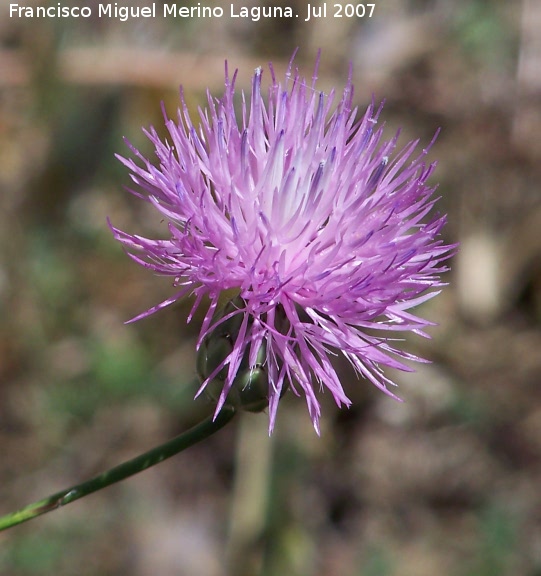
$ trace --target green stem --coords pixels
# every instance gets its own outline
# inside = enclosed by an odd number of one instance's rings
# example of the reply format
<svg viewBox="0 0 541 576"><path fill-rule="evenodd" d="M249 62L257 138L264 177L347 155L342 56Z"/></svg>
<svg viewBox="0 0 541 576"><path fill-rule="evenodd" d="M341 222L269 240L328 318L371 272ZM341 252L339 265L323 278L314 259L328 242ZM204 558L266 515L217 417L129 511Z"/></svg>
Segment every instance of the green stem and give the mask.
<svg viewBox="0 0 541 576"><path fill-rule="evenodd" d="M123 463L83 483L61 491L0 518L0 531L4 530L56 509L122 480L151 467L169 458L215 433L229 422L235 414L235 410L225 405L216 418L210 417L173 439L133 459Z"/></svg>

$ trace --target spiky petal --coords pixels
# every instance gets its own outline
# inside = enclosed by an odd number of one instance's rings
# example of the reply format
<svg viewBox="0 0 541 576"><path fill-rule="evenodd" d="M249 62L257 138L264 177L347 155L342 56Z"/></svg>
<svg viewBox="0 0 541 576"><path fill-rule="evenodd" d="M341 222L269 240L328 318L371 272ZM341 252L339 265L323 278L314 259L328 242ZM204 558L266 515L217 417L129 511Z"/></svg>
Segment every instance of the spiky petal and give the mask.
<svg viewBox="0 0 541 576"><path fill-rule="evenodd" d="M163 142L153 128L145 132L155 148L158 164L153 164L131 145L132 158L118 157L131 172L136 194L152 203L168 222L168 238L156 240L129 234L112 226L113 233L139 264L172 278L180 289L173 297L133 319L142 318L188 294L196 296L191 316L206 294L211 301L199 336L199 347L216 327L216 309L221 291L236 289L235 309L227 317L239 315L238 329L229 355L215 371L228 367L216 412L222 408L248 350L249 366L254 369L260 346L265 345L270 419L269 431L274 427L278 403L284 388L289 385L294 392L305 396L313 426L319 431L320 406L316 389L327 388L340 407L351 404L328 357L337 352L345 356L356 371L392 397L388 386L393 384L382 372L384 366L411 371L402 359L422 360L394 348L388 334L407 330L424 336L430 322L410 313L410 309L437 295L443 263L455 249L438 238L446 217L432 214L434 188L426 184L436 165L424 163L429 146L416 154L417 140L395 153L398 136L382 142L382 128L376 127L381 108L371 103L359 121L353 103L353 88L350 77L339 100L333 91L328 95L315 90L315 79L310 86L290 64L284 83L277 82L272 66L268 98L261 96L262 69L255 70L248 105L243 93L238 114L234 106L235 76L230 78L226 67L224 96L218 100L208 94L208 106L199 112L198 125L194 125L182 96L176 120L165 117L169 138ZM203 390L212 375L201 384Z"/></svg>

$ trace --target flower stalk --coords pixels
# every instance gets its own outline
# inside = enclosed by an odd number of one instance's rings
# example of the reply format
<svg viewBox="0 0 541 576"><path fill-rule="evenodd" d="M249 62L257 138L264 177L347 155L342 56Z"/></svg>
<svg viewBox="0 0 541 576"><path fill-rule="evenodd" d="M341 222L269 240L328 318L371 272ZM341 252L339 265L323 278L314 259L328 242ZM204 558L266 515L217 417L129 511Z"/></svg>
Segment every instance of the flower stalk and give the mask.
<svg viewBox="0 0 541 576"><path fill-rule="evenodd" d="M59 508L134 475L155 465L173 456L210 436L222 428L232 419L236 412L233 407L226 404L216 417L210 416L206 419L192 428L169 441L113 468L87 481L56 493L0 518L0 532Z"/></svg>

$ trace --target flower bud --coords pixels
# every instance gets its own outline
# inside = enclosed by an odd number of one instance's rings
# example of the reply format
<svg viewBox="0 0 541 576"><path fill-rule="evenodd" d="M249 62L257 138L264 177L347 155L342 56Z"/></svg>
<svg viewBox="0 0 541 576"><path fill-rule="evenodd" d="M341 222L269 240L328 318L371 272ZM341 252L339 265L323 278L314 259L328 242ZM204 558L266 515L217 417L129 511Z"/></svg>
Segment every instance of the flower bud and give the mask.
<svg viewBox="0 0 541 576"><path fill-rule="evenodd" d="M267 372L265 365L266 355L266 342L262 341L256 356L256 363L250 368L249 361L249 348L245 350L226 402L236 408L254 412L260 412L268 406L269 384ZM243 314L236 314L216 327L203 341L199 349L197 357L197 369L198 375L202 382L208 378L220 364L225 361L232 351L242 323ZM208 395L217 402L224 387L229 367L227 362L214 377L208 383L205 389ZM213 323L226 316L241 306L239 296L228 302L222 311L215 315Z"/></svg>

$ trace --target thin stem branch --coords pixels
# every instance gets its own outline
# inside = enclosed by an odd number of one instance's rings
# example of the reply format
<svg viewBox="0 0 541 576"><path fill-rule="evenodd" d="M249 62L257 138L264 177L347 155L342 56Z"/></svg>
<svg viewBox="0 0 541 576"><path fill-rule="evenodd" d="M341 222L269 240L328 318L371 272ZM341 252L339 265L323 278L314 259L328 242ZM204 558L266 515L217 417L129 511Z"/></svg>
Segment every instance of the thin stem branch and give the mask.
<svg viewBox="0 0 541 576"><path fill-rule="evenodd" d="M33 503L17 511L0 517L0 531L7 529L68 504L147 469L173 456L187 448L212 435L224 426L233 418L235 411L232 407L224 406L215 419L211 416L197 425L173 439L141 455L119 465L87 481L56 493L48 497Z"/></svg>

